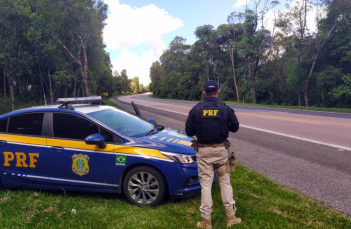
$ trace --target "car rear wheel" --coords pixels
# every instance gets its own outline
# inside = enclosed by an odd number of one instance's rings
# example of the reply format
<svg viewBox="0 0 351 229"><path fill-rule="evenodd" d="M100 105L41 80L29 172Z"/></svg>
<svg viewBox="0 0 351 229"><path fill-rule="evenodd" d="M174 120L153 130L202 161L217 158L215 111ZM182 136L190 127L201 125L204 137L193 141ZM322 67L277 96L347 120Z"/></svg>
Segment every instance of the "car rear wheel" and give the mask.
<svg viewBox="0 0 351 229"><path fill-rule="evenodd" d="M143 166L134 168L127 173L124 179L123 186L123 190L125 195L129 201L133 204L140 206L152 206L160 204L166 196L166 189L167 189L165 180L162 174L155 169L145 166Z"/></svg>

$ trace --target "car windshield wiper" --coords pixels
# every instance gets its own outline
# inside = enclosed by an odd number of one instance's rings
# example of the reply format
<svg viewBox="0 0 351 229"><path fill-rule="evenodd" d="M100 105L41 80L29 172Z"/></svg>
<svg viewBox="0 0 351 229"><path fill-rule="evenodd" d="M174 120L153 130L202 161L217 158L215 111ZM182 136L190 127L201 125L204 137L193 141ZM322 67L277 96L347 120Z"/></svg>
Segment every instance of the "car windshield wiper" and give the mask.
<svg viewBox="0 0 351 229"><path fill-rule="evenodd" d="M157 133L160 131L156 128L158 127L154 127L152 130L145 134L145 136L152 135Z"/></svg>
<svg viewBox="0 0 351 229"><path fill-rule="evenodd" d="M152 130L145 134L145 136L152 135L158 133L158 132L163 130L165 127L161 125L155 125L155 126Z"/></svg>

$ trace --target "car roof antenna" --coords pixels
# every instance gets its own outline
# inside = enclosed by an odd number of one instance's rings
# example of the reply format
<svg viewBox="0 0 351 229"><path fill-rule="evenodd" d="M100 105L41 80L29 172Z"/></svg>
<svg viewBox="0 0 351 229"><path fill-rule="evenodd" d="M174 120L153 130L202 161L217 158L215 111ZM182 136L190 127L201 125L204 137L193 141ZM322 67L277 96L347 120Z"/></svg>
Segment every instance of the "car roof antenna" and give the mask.
<svg viewBox="0 0 351 229"><path fill-rule="evenodd" d="M75 110L72 106L70 102L66 102L64 103L58 107L60 109L64 109Z"/></svg>
<svg viewBox="0 0 351 229"><path fill-rule="evenodd" d="M135 111L135 113L138 117L142 117L142 116L138 108L134 102L132 100L132 105Z"/></svg>

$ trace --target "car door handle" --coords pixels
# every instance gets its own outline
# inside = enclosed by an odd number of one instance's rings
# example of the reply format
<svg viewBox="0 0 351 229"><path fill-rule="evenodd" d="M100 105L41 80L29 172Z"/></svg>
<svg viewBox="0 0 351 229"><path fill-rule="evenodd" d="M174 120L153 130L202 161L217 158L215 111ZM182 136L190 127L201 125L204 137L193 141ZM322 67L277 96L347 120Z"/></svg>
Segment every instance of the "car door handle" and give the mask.
<svg viewBox="0 0 351 229"><path fill-rule="evenodd" d="M7 141L0 140L0 145L4 145L8 142Z"/></svg>
<svg viewBox="0 0 351 229"><path fill-rule="evenodd" d="M61 152L65 149L62 147L53 147L55 146L51 147L51 150L57 152Z"/></svg>

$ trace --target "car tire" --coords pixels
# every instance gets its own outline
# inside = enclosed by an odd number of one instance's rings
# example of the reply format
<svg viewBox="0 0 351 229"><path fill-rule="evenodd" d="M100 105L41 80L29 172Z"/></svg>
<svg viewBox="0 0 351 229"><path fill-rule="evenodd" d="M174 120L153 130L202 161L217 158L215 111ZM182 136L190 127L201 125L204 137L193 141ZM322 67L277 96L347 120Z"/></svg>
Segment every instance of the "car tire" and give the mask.
<svg viewBox="0 0 351 229"><path fill-rule="evenodd" d="M128 172L124 178L123 187L123 191L129 202L138 206L154 206L160 204L164 199L166 195L167 186L165 180L163 176L160 172L153 168L145 166L141 166L132 169Z"/></svg>

